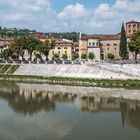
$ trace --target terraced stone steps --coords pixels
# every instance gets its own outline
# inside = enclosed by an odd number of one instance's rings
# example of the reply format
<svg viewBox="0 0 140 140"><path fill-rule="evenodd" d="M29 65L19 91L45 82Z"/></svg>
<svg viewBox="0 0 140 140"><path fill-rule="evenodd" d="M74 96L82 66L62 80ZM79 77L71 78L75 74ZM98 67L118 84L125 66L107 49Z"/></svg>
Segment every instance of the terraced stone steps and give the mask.
<svg viewBox="0 0 140 140"><path fill-rule="evenodd" d="M12 74L18 69L20 65L15 65L11 64L13 65L9 64L1 64L0 67L0 74Z"/></svg>

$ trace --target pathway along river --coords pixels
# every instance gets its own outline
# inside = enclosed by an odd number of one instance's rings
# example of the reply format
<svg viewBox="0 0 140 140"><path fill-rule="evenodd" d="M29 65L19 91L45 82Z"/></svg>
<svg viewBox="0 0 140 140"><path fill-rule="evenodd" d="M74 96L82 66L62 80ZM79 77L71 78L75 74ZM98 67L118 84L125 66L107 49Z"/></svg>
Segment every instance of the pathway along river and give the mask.
<svg viewBox="0 0 140 140"><path fill-rule="evenodd" d="M78 87L40 84L31 84L19 83L1 82L0 85L0 140L140 140L140 90L102 88L90 87Z"/></svg>

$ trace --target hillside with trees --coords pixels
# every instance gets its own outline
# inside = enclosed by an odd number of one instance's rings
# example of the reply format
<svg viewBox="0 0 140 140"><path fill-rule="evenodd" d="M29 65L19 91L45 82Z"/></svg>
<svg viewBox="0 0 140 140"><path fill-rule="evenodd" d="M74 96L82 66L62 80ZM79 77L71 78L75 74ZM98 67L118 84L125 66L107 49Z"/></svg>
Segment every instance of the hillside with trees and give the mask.
<svg viewBox="0 0 140 140"><path fill-rule="evenodd" d="M51 35L55 38L57 39L61 39L63 38L71 40L75 42L78 41L79 37L79 33L75 32L61 32L63 33L59 32L61 33L51 32L45 33L41 32L37 32L36 30L23 29L17 28L11 28L1 27L0 25L0 37L17 37L31 35L40 33L39 34Z"/></svg>

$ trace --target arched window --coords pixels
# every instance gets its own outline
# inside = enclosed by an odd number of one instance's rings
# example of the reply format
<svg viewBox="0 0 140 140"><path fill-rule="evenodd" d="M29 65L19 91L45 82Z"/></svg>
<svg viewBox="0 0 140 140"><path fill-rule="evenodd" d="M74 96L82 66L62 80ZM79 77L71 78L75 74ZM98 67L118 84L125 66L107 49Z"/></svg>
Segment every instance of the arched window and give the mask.
<svg viewBox="0 0 140 140"><path fill-rule="evenodd" d="M106 46L110 46L109 42Z"/></svg>
<svg viewBox="0 0 140 140"><path fill-rule="evenodd" d="M116 42L115 44L114 42L114 46L117 46Z"/></svg>

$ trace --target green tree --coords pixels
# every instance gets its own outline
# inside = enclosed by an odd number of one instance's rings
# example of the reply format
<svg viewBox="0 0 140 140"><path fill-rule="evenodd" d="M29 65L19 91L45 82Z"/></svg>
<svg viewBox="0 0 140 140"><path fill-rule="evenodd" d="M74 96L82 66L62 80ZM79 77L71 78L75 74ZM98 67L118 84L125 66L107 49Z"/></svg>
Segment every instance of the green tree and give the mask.
<svg viewBox="0 0 140 140"><path fill-rule="evenodd" d="M115 57L114 54L110 53L109 52L107 56L109 58L107 59L114 60Z"/></svg>
<svg viewBox="0 0 140 140"><path fill-rule="evenodd" d="M140 31L138 31L134 33L131 38L128 44L129 48L129 50L133 53L134 53L135 60L137 59L137 55L140 53Z"/></svg>
<svg viewBox="0 0 140 140"><path fill-rule="evenodd" d="M28 37L30 36L26 37L26 47L29 53L29 60L32 61L32 55L34 50L38 50L37 49L40 44L40 41L32 37Z"/></svg>
<svg viewBox="0 0 140 140"><path fill-rule="evenodd" d="M52 40L50 46L51 44L51 48L52 50L55 46L55 40Z"/></svg>
<svg viewBox="0 0 140 140"><path fill-rule="evenodd" d="M24 59L24 50L25 50L27 46L26 47L27 43L26 37L21 37L19 38L15 38L12 44L11 45L11 49L13 53L17 53L16 54L21 56L23 61Z"/></svg>
<svg viewBox="0 0 140 140"><path fill-rule="evenodd" d="M68 58L67 54L63 54L62 57L63 60L67 60Z"/></svg>
<svg viewBox="0 0 140 140"><path fill-rule="evenodd" d="M8 49L4 50L4 51L0 53L0 58L8 59L8 57L12 56L12 52L11 49Z"/></svg>
<svg viewBox="0 0 140 140"><path fill-rule="evenodd" d="M81 57L81 59L84 59L82 60L87 59L87 55L86 54L82 54Z"/></svg>
<svg viewBox="0 0 140 140"><path fill-rule="evenodd" d="M45 55L47 61L48 59L49 52L53 47L53 45L49 42L51 41L47 40L44 42L40 42L40 44L37 49L40 53Z"/></svg>
<svg viewBox="0 0 140 140"><path fill-rule="evenodd" d="M89 56L90 61L91 60L95 59L95 57L94 53L91 53L90 51L88 58Z"/></svg>
<svg viewBox="0 0 140 140"><path fill-rule="evenodd" d="M125 30L124 23L122 23L121 33L120 44L120 55L122 59L127 59L128 57L127 43L126 33Z"/></svg>
<svg viewBox="0 0 140 140"><path fill-rule="evenodd" d="M72 56L72 60L75 60L79 58L79 54L77 53L73 53Z"/></svg>
<svg viewBox="0 0 140 140"><path fill-rule="evenodd" d="M53 60L59 59L60 57L60 55L56 53L53 55Z"/></svg>

